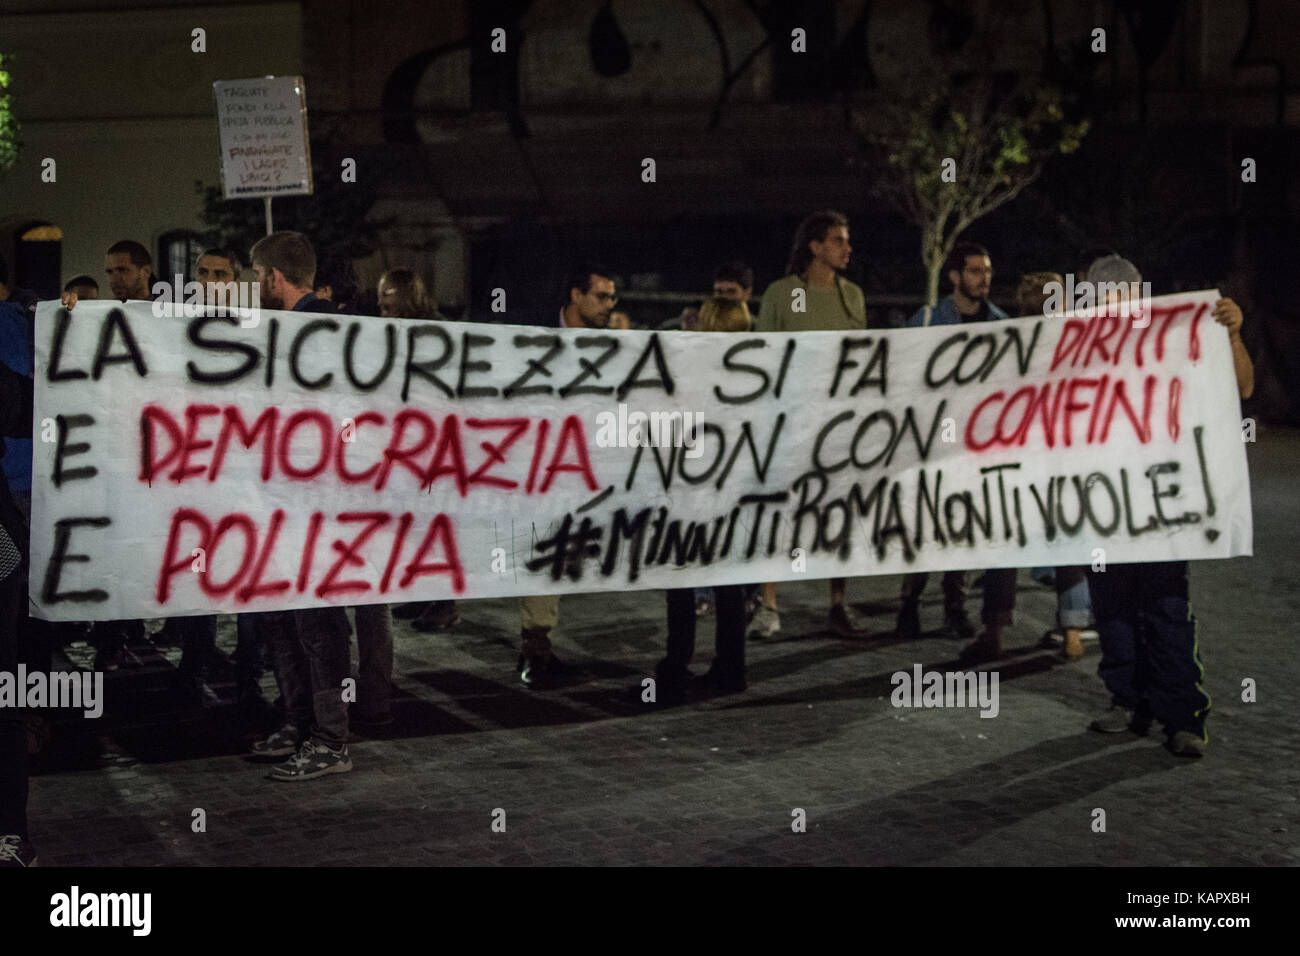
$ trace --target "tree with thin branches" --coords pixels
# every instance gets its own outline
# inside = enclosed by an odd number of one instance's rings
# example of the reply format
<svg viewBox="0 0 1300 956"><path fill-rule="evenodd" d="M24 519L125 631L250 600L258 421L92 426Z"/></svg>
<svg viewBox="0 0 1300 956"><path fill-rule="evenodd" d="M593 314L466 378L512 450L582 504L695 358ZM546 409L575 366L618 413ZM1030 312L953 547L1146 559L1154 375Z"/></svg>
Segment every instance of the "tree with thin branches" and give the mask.
<svg viewBox="0 0 1300 956"><path fill-rule="evenodd" d="M975 222L1016 197L1038 177L1051 156L1077 151L1090 126L1088 120L1067 118L1064 92L1046 82L1016 83L983 73L951 79L933 76L919 77L903 89L884 90L875 108L856 110L852 118L857 135L877 154L875 189L921 232L921 256L927 276L926 304L936 305L943 265L961 235Z"/></svg>

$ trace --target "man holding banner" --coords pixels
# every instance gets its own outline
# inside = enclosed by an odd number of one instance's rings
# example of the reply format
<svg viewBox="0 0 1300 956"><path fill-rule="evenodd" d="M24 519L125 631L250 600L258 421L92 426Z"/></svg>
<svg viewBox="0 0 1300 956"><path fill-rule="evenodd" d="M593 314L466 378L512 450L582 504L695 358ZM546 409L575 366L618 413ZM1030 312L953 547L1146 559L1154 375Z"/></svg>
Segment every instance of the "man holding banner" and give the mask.
<svg viewBox="0 0 1300 956"><path fill-rule="evenodd" d="M350 645L351 627L343 606L329 606L274 613L263 617L276 663L276 674L285 708L286 724L252 749L255 754L266 757L289 756L267 775L273 781L298 782L353 769L347 746L349 727L344 685L350 674ZM300 312L335 312L330 304L314 296L315 253L307 239L297 232L274 232L255 243L250 253L263 301L270 308Z"/></svg>
<svg viewBox="0 0 1300 956"><path fill-rule="evenodd" d="M927 306L917 311L908 322L909 327L945 326L1005 319L1007 314L989 299L993 269L988 249L975 243L962 242L955 245L947 260L946 275L953 287L952 293L932 308ZM984 633L963 651L963 658L970 663L993 659L1000 655L1000 631L1011 622L1008 601L1014 602L1014 578L1009 589L1004 586L989 588L990 575L985 575ZM967 570L956 570L943 573L944 629L950 636L968 638L975 636L965 608L968 591ZM928 582L929 574L923 572L904 576L896 632L899 637L915 640L921 636L919 602Z"/></svg>
<svg viewBox="0 0 1300 956"><path fill-rule="evenodd" d="M521 646L517 667L521 682L530 687L540 687L555 680L564 666L554 654L551 639L552 632L559 622L560 596L555 594L526 595L520 598ZM601 330L609 328L610 316L618 300L612 271L597 263L585 262L571 269L565 285L565 303L559 311L559 327Z"/></svg>
<svg viewBox="0 0 1300 956"><path fill-rule="evenodd" d="M1105 733L1123 733L1126 729L1145 736L1153 717L1162 721L1171 753L1181 757L1201 757L1209 741L1204 727L1212 702L1203 685L1204 669L1200 656L1197 621L1189 604L1189 568L1187 560L1149 563L1115 564L1089 573L1092 602L1103 657L1097 670L1113 699L1110 709L1091 723L1091 729ZM1253 394L1253 366L1240 335L1244 315L1232 299L1220 298L1213 307L1212 318L1228 330L1238 395L1243 400ZM1089 282L1123 287L1141 283L1141 276L1130 262L1113 255L1092 262L1087 273ZM1118 304L1118 293L1110 293L1106 306Z"/></svg>
<svg viewBox="0 0 1300 956"><path fill-rule="evenodd" d="M867 326L864 292L840 273L847 268L852 251L847 217L837 210L820 210L810 214L799 224L793 241L785 277L769 285L762 296L756 330L765 332L830 331L864 331ZM846 601L846 577L832 577L829 581L828 631L845 638L863 638L869 636L866 622ZM769 638L780 630L775 583L764 584L762 600L754 618L751 634Z"/></svg>

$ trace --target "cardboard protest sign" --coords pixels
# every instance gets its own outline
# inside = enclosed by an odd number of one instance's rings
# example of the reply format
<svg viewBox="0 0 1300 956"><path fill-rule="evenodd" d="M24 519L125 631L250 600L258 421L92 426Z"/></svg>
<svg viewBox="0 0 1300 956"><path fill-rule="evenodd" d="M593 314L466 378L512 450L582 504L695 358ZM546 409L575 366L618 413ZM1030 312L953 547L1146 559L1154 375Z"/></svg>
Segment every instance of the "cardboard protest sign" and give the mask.
<svg viewBox="0 0 1300 956"><path fill-rule="evenodd" d="M50 619L109 619L445 598L669 587L949 569L1225 557L1250 553L1252 511L1228 336L1209 316L1216 292L1152 299L1141 317L1037 317L971 325L858 333L720 334L549 329L263 311L257 324L215 314L159 318L152 303L83 302L71 313L44 302L38 320L31 593L37 615Z"/></svg>
<svg viewBox="0 0 1300 956"><path fill-rule="evenodd" d="M312 186L304 85L300 76L217 81L213 84L221 148L221 175L224 199L310 194Z"/></svg>

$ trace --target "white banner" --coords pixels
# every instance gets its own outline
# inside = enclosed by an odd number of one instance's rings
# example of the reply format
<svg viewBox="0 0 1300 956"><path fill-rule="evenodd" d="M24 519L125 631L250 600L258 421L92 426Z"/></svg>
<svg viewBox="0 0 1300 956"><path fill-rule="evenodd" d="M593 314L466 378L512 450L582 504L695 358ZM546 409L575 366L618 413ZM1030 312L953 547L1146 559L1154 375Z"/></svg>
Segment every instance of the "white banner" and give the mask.
<svg viewBox="0 0 1300 956"><path fill-rule="evenodd" d="M82 302L72 314L47 301L38 312L31 591L35 614L50 619L98 620L416 600L671 587L987 567L1022 567L1228 557L1251 552L1249 485L1228 336L1209 316L1216 292L1153 299L1141 318L1027 318L980 324L859 333L735 334L612 332L264 312L252 329L231 316L157 317L151 303Z"/></svg>

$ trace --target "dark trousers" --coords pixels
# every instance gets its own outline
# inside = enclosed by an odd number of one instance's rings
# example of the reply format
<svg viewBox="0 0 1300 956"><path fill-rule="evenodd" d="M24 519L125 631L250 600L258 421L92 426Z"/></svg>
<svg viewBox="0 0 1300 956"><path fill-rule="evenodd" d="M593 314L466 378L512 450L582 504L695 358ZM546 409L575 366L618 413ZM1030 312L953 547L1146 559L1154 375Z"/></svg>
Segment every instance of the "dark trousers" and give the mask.
<svg viewBox="0 0 1300 956"><path fill-rule="evenodd" d="M170 619L169 625L181 638L182 654L178 671L183 676L196 679L205 674L207 665L216 657L217 617L213 614Z"/></svg>
<svg viewBox="0 0 1300 956"><path fill-rule="evenodd" d="M1016 597L1016 585L1017 569L989 569L984 572L983 587L982 621L985 626L1010 626L1013 620Z"/></svg>
<svg viewBox="0 0 1300 956"><path fill-rule="evenodd" d="M259 627L259 619L264 615L255 613L238 613L236 620L236 646L232 659L234 664L237 690L239 694L251 694L260 695L259 683L264 670L263 661L264 638Z"/></svg>
<svg viewBox="0 0 1300 956"><path fill-rule="evenodd" d="M714 679L724 685L743 685L744 679L745 585L715 586L715 660L711 670ZM697 620L694 588L666 590L668 625L667 653L656 669L658 682L679 685L685 681L688 666L694 654Z"/></svg>
<svg viewBox="0 0 1300 956"><path fill-rule="evenodd" d="M309 728L313 740L334 749L342 747L348 740L348 707L343 698L343 680L349 677L351 626L342 607L325 607L286 612L268 612L261 619L274 655L276 676L288 721L303 729Z"/></svg>
<svg viewBox="0 0 1300 956"><path fill-rule="evenodd" d="M93 623L89 636L89 643L98 650L105 651L114 647L118 649L124 648L128 640L138 641L144 638L146 632L143 620L113 620L111 621L97 621Z"/></svg>
<svg viewBox="0 0 1300 956"><path fill-rule="evenodd" d="M389 605L377 604L354 607L358 656L357 718L381 723L391 718L393 652L393 635L391 609Z"/></svg>
<svg viewBox="0 0 1300 956"><path fill-rule="evenodd" d="M943 573L942 584L945 612L963 611L967 595L967 571L949 571ZM901 598L906 602L918 601L927 586L929 576L929 572L919 572L904 575Z"/></svg>
<svg viewBox="0 0 1300 956"><path fill-rule="evenodd" d="M1111 565L1103 572L1088 572L1092 603L1102 654L1098 672L1116 704L1132 710L1147 711L1164 723L1167 732L1187 731L1203 736L1206 717L1210 709L1210 698L1201 683L1204 672L1198 649L1196 620L1189 606L1188 563L1176 562Z"/></svg>
<svg viewBox="0 0 1300 956"><path fill-rule="evenodd" d="M28 758L25 727L20 709L0 706L0 835L16 834L24 840L28 839L26 812L28 793ZM13 572L0 585L0 670L16 675L18 659L19 616L26 608L26 594L23 587L24 577L20 569Z"/></svg>

